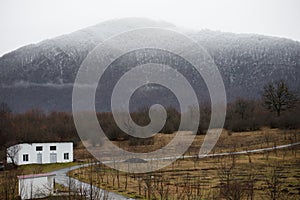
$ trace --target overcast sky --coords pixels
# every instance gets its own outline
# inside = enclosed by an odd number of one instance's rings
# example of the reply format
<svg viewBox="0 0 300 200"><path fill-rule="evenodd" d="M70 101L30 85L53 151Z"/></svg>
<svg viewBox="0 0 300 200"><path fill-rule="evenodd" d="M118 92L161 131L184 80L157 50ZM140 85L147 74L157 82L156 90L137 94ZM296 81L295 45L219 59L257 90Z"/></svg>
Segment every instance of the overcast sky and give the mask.
<svg viewBox="0 0 300 200"><path fill-rule="evenodd" d="M284 37L300 41L300 0L207 0L203 1L199 0L105 0L0 0L0 55L6 53L24 45L38 42L45 39L75 31L82 28L99 23L105 20L126 17L143 17L167 21L179 26L196 29L208 29L239 33L253 33Z"/></svg>

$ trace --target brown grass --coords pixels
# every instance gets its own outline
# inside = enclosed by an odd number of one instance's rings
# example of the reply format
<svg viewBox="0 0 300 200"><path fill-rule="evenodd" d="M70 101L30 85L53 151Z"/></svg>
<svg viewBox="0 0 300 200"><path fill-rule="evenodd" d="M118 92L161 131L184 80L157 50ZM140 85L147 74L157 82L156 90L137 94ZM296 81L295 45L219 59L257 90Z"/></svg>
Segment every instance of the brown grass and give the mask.
<svg viewBox="0 0 300 200"><path fill-rule="evenodd" d="M281 197L288 199L296 199L300 197L299 190L300 192L300 146L297 147L256 154L243 155L232 157L223 157L207 158L199 160L195 159L185 159L178 160L171 165L158 171L146 174L131 174L119 172L108 168L103 165L96 165L92 167L76 170L71 172L71 176L75 177L87 182L93 181L94 184L102 188L135 198L147 199L148 192L147 187L147 183L152 183L151 198L160 199L160 194L162 186L166 195L170 199L186 199L200 197L210 199L222 199L220 192L220 172L222 169L222 164L230 165L234 159L235 166L231 173L239 182L244 183L249 175L253 175L255 179L254 191L255 191L254 199L258 199L267 198L267 190L265 180L270 171L275 167L280 168L281 192ZM264 129L260 131L237 133L230 134L224 130L214 151L217 152L225 152L254 149L275 146L299 141L299 137L296 131L283 131L276 129ZM159 142L148 149L155 148L172 138L173 133L169 135L157 134L154 139ZM192 146L186 154L192 154L196 153L202 143L204 136L197 136ZM130 148L123 141L123 148ZM127 188L124 187L127 179ZM117 179L119 173L119 185ZM135 147L138 148L146 148L144 147ZM117 144L122 142L116 142Z"/></svg>
<svg viewBox="0 0 300 200"><path fill-rule="evenodd" d="M300 130L288 130L272 129L264 128L260 131L242 132L237 132L231 133L226 130L222 130L222 132L216 145L211 153L216 153L247 150L264 148L269 147L278 146L284 144L292 143L300 140L299 134L297 134ZM132 152L150 152L159 149L167 144L174 138L176 133L170 134L165 134L159 133L154 136L154 145L148 145L130 146L128 141L112 141L115 145L125 150ZM85 147L91 147L91 144L87 141L83 141L74 151L74 157L78 160L89 160L94 157L87 151ZM197 135L189 149L186 153L188 155L194 155L199 153L199 150L203 142L205 135ZM95 151L99 150L104 151L102 146L95 147ZM109 155L109 151L106 153Z"/></svg>

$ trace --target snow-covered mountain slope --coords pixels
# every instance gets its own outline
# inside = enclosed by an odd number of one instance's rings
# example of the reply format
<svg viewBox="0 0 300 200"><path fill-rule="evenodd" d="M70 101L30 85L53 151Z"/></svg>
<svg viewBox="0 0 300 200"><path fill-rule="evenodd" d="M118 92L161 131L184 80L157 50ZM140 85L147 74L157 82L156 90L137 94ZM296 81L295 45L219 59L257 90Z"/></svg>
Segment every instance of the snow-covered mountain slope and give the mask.
<svg viewBox="0 0 300 200"><path fill-rule="evenodd" d="M69 34L64 35L35 44L28 45L7 54L0 58L0 102L4 101L10 105L14 111L22 111L36 107L46 110L70 110L71 106L71 100L72 86L80 65L89 52L100 43L107 38L117 33L140 27L160 27L165 28L180 29L166 22L135 18L114 20L83 29ZM237 34L206 30L197 31L193 30L184 30L185 34L192 38L207 50L215 62L219 69L223 78L227 94L229 101L238 97L251 98L258 98L263 87L267 82L283 79L295 90L300 91L300 55L300 43L288 39L249 34ZM199 92L205 91L205 87L196 75L190 74L188 76L195 81L194 88L200 87ZM108 110L107 105L100 100L97 102L100 110ZM147 90L149 93L157 96L160 92ZM165 101L174 102L165 95ZM136 103L139 104L143 99L137 98Z"/></svg>

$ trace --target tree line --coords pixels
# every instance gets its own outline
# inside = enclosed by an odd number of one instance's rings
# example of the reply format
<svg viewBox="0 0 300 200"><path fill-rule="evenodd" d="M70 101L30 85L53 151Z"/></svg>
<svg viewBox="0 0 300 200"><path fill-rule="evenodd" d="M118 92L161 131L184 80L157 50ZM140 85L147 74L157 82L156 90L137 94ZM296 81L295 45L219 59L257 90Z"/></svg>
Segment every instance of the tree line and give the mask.
<svg viewBox="0 0 300 200"><path fill-rule="evenodd" d="M250 131L257 130L265 126L273 128L292 129L296 129L300 127L300 122L296 116L300 116L300 107L298 99L295 93L290 91L287 85L282 81L275 83L271 83L265 86L262 98L258 100L249 100L240 98L228 104L227 109L227 113L224 128L231 131ZM0 103L0 147L4 149L9 146L18 143L44 142L61 141L73 141L75 145L81 140L78 137L71 113L61 112L54 112L46 113L38 109L33 109L23 113L13 113L6 103ZM141 139L132 137L120 130L114 120L112 113L108 112L103 112L97 114L102 129L110 140L129 140L131 145L148 144L152 144L151 138L147 139ZM160 132L168 134L177 131L179 126L182 113L173 108L167 108L167 119L165 124ZM200 118L198 134L205 134L210 121L210 104L200 105ZM142 126L147 125L150 121L148 113L148 109L143 109L131 113L132 119L138 124ZM4 155L0 155L2 159Z"/></svg>

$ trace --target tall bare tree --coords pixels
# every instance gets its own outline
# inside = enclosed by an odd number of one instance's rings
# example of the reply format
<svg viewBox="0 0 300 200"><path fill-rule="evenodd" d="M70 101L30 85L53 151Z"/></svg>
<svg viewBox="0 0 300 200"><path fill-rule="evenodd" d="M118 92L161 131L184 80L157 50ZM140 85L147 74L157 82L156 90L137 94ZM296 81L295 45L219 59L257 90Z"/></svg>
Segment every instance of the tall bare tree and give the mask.
<svg viewBox="0 0 300 200"><path fill-rule="evenodd" d="M296 103L297 99L296 95L292 92L289 89L287 85L284 81L280 81L276 83L271 83L267 84L264 88L263 94L263 98L264 104L267 109L271 111L275 111L277 113L277 117L281 115L281 112L294 107Z"/></svg>

